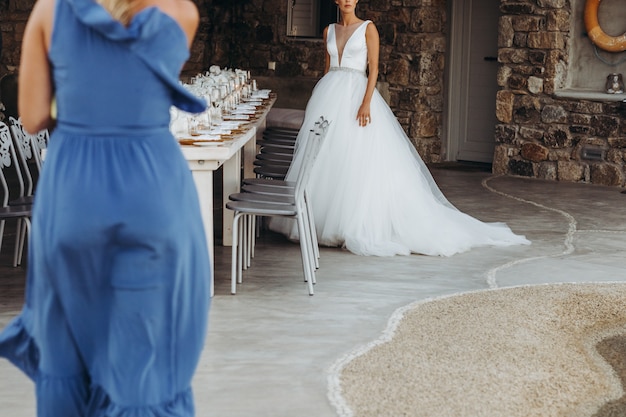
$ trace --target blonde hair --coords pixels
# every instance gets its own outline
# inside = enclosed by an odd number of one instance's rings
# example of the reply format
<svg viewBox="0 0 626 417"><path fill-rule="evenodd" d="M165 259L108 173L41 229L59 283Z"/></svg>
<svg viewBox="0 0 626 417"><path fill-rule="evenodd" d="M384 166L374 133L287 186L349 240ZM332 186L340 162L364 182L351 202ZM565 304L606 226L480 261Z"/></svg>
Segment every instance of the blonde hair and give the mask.
<svg viewBox="0 0 626 417"><path fill-rule="evenodd" d="M113 18L119 21L124 25L128 25L133 15L133 8L138 0L95 0L100 4L111 14Z"/></svg>

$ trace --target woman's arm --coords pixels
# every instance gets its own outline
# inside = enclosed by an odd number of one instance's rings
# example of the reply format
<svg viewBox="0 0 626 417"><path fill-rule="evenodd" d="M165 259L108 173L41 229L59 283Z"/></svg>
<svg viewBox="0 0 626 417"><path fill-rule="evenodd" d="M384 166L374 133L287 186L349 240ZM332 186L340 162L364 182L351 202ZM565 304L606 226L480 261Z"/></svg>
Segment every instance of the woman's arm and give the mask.
<svg viewBox="0 0 626 417"><path fill-rule="evenodd" d="M186 0L178 1L166 3L164 7L165 11L170 13L175 19L181 27L187 36L187 46L190 48L195 37L199 24L199 12L197 6L192 1Z"/></svg>
<svg viewBox="0 0 626 417"><path fill-rule="evenodd" d="M376 85L378 77L379 53L379 35L374 23L368 23L366 30L366 41L368 52L368 81L366 91L363 100L356 117L360 126L366 126L371 121L370 104Z"/></svg>
<svg viewBox="0 0 626 417"><path fill-rule="evenodd" d="M328 52L327 45L327 36L329 27L328 26L324 29L323 36L325 55L325 60L324 75L329 72L330 64L330 56Z"/></svg>
<svg viewBox="0 0 626 417"><path fill-rule="evenodd" d="M48 52L52 28L52 21L54 13L54 0L38 0L33 8L25 29L22 46L18 83L18 111L24 128L27 132L34 133L52 126L51 105L53 94L53 90Z"/></svg>

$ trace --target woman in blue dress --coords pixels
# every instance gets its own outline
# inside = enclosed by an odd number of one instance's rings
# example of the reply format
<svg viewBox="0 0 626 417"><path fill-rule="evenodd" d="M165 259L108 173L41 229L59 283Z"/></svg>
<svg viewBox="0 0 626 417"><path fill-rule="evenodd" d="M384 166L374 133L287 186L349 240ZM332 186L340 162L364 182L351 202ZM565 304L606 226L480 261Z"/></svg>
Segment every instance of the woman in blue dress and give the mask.
<svg viewBox="0 0 626 417"><path fill-rule="evenodd" d="M19 87L19 110L25 129L32 132L52 126L51 103L56 99L57 117L36 193L29 250L26 299L22 312L0 334L0 355L14 363L35 382L38 416L63 417L96 416L119 417L194 416L191 382L204 344L208 317L210 265L195 186L188 166L169 130L169 110L172 104L188 112L201 112L206 104L186 91L177 80L198 25L198 10L189 0L37 0L24 34Z"/></svg>

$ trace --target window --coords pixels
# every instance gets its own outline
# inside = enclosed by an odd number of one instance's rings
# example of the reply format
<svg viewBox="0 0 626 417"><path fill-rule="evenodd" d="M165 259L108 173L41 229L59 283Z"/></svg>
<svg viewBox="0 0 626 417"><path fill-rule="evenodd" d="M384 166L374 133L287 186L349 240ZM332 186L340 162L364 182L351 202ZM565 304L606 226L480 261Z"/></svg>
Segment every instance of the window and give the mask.
<svg viewBox="0 0 626 417"><path fill-rule="evenodd" d="M328 24L337 22L338 15L338 11L337 7L332 0L288 0L287 36L309 38L318 38L322 37L323 31Z"/></svg>

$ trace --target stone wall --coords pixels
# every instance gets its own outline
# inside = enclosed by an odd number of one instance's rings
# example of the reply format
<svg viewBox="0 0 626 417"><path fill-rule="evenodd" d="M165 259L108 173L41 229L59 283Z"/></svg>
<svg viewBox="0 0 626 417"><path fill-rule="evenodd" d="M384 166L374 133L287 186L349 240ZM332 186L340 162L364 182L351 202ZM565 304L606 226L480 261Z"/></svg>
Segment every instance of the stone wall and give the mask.
<svg viewBox="0 0 626 417"><path fill-rule="evenodd" d="M21 47L21 42L28 17L36 0L0 0L0 31L2 35L2 48L0 60L0 78L6 74L18 72Z"/></svg>
<svg viewBox="0 0 626 417"><path fill-rule="evenodd" d="M446 49L446 0L360 0L357 9L359 17L372 20L377 24L381 37L380 62L380 88L388 100L398 119L426 162L441 161L444 64ZM206 69L213 64L250 69L254 76L272 78L272 83L281 95L281 84L291 95L300 94L299 102L306 101L312 84L323 75L324 47L320 39L303 40L287 37L287 2L283 0L195 0L201 12L201 21L197 36L192 47L190 59L183 70L183 76L187 77ZM7 5L0 10L1 26L4 42L3 54L0 66L0 75L18 70L20 45L26 20L34 0L0 0ZM290 88L299 78L303 87L300 93ZM276 62L276 71L268 70L269 61Z"/></svg>
<svg viewBox="0 0 626 417"><path fill-rule="evenodd" d="M496 106L499 123L495 128L494 172L563 181L576 181L622 186L626 184L626 106L619 102L559 98L555 93L563 86L569 67L568 49L571 41L573 0L500 0L499 5L502 14L498 36L500 69L497 80L499 87ZM380 88L407 133L426 162L442 161L442 141L447 23L447 0L360 0L357 9L358 16L375 21L381 35L380 64ZM312 85L323 74L324 48L319 39L296 39L286 36L287 2L283 0L196 0L201 13L200 27L182 75L189 76L206 69L212 64L250 69L253 75L264 80L280 93L285 92L298 106L306 101ZM34 0L0 0L0 27L3 37L3 51L0 63L0 75L18 71L21 36ZM266 68L269 61L276 61L276 71Z"/></svg>
<svg viewBox="0 0 626 417"><path fill-rule="evenodd" d="M493 169L496 173L517 175L554 180L581 182L624 187L626 176L626 138L625 105L619 102L559 98L554 94L564 84L569 62L568 50L571 34L572 5L569 0L502 0L499 36L499 60L501 65L498 77L497 116L500 124L496 126L496 146Z"/></svg>
<svg viewBox="0 0 626 417"><path fill-rule="evenodd" d="M381 39L379 75L380 88L389 101L396 116L426 162L439 162L442 157L442 141L444 89L443 83L446 47L447 13L445 0L360 0L357 7L357 15L364 19L371 19L377 24ZM283 0L206 0L203 6L212 9L206 27L210 47L209 62L224 66L249 68L254 76L271 77L288 80L288 85L293 85L293 79L303 79L304 94L309 94L310 79L317 80L323 75L325 48L320 40L293 39L287 36L287 2ZM276 62L276 71L267 70L267 64L271 61ZM275 81L271 85L276 85L280 96L280 83Z"/></svg>

